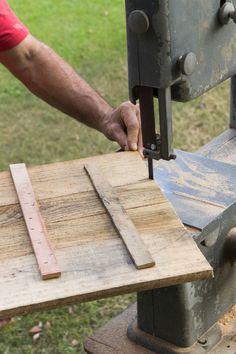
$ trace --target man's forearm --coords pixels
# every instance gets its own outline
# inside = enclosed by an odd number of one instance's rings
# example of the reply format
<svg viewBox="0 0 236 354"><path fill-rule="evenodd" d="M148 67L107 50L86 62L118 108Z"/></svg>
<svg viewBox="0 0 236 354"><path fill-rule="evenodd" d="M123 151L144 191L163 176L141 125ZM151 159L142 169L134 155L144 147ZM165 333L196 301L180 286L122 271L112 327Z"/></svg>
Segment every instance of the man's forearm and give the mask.
<svg viewBox="0 0 236 354"><path fill-rule="evenodd" d="M140 126L140 115L139 108L129 102L123 103L115 109L114 109L102 98L61 58L51 49L30 35L28 35L19 45L10 50L4 52L0 52L0 61L37 96L68 115L98 130L111 140L116 141L124 149L137 150L142 151L142 136Z"/></svg>
<svg viewBox="0 0 236 354"><path fill-rule="evenodd" d="M20 48L21 60L17 66L15 61L12 66L8 67L13 73L17 77L27 86L29 90L42 99L58 109L84 123L91 127L103 132L104 121L107 115L112 109L69 65L52 50L44 44L31 37L28 46L24 44L24 51ZM36 41L31 46L31 40Z"/></svg>

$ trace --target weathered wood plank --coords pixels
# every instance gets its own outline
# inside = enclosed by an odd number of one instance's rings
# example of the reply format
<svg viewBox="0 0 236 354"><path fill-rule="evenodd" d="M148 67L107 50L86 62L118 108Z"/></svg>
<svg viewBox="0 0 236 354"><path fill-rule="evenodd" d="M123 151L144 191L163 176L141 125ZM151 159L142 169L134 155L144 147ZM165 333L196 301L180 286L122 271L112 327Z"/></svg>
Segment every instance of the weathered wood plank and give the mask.
<svg viewBox="0 0 236 354"><path fill-rule="evenodd" d="M154 181L148 180L146 166L137 153L120 153L74 161L30 168L29 173L43 218L47 226L49 238L62 272L61 278L51 280L47 282L42 282L38 270L37 265L14 187L10 174L5 172L0 174L0 318L25 313L38 309L46 309L66 304L91 300L109 296L172 285L212 277L212 269L182 224ZM158 266L141 270L136 269L104 208L98 198L84 170L84 164L94 160L114 189L141 237Z"/></svg>
<svg viewBox="0 0 236 354"><path fill-rule="evenodd" d="M100 199L111 218L112 222L127 248L127 249L137 268L138 269L142 269L151 267L156 264L142 239L140 237L134 225L120 202L119 198L105 178L103 177L94 163L89 163L84 165L86 171Z"/></svg>
<svg viewBox="0 0 236 354"><path fill-rule="evenodd" d="M59 277L61 274L58 264L51 245L48 239L48 235L47 231L46 226L42 217L36 200L31 182L25 165L25 163L10 165L10 169L13 180L23 215L24 219L34 252L38 264L42 279L46 280Z"/></svg>
<svg viewBox="0 0 236 354"><path fill-rule="evenodd" d="M147 172L145 164L140 161L135 154L129 155L129 159L123 157L121 152L116 154L111 154L94 157L77 160L56 163L32 167L28 169L30 179L34 187L35 196L38 201L50 198L54 198L93 190L91 183L89 182L85 173L81 173L81 169L86 161L95 161L99 164L101 171L108 180L112 186L119 186L132 184L147 178ZM5 205L17 204L18 201L14 186L11 180L10 172L0 172L0 206Z"/></svg>
<svg viewBox="0 0 236 354"><path fill-rule="evenodd" d="M54 247L59 248L81 245L88 242L92 242L94 238L94 234L90 232L92 223L94 233L98 234L101 229L104 231L100 234L100 240L105 240L118 237L110 221L105 212L101 207L101 204L93 190L86 193L81 193L49 199L41 200L40 205L41 212L47 226L49 237ZM128 214L136 225L144 231L153 228L153 213L150 213L151 222L144 224L142 218L147 220L148 216L145 211L145 207L156 204L158 198L160 212L167 214L169 210L166 200L154 183L150 186L149 180L145 180L131 185L117 187L116 190L122 203ZM31 254L32 250L23 218L19 205L9 205L11 206L0 207L0 261L9 257L17 257ZM179 227L179 222L170 217L169 225L165 227ZM162 220L156 217L155 222L157 228L159 224L163 228ZM81 225L79 238L77 224ZM142 192L142 198L139 197L140 189ZM68 230L67 235L65 238L66 228Z"/></svg>

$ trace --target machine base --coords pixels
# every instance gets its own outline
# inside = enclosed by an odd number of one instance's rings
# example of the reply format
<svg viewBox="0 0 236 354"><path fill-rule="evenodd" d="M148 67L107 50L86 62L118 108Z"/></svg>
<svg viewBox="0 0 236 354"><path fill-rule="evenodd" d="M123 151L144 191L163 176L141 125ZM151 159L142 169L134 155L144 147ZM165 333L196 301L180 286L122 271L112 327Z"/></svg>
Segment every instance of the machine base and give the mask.
<svg viewBox="0 0 236 354"><path fill-rule="evenodd" d="M156 339L149 335L137 330L140 333L147 343L150 343L149 350L130 340L127 335L127 329L136 319L137 312L136 309L136 303L127 309L121 314L109 322L88 339L85 344L85 349L88 354L153 354L151 353L166 354L170 353L187 354L189 353L194 354L208 353L213 354L236 354L236 306L219 321L217 326L219 327L222 334L222 338L218 344L209 352L203 345L190 348L182 348L176 347L164 341ZM159 352L152 350L156 348L151 348L152 343L160 344L160 348ZM204 338L201 338L202 343L204 343ZM171 347L172 352L168 351Z"/></svg>
<svg viewBox="0 0 236 354"><path fill-rule="evenodd" d="M195 354L195 353L199 354L203 354L210 353L211 349L213 349L220 341L222 337L222 333L220 328L218 324L215 325L202 337L193 346L189 347L182 348L174 345L157 337L155 337L144 332L137 327L137 321L134 321L128 328L127 334L129 339L143 347L144 347L150 350L154 353L161 354Z"/></svg>

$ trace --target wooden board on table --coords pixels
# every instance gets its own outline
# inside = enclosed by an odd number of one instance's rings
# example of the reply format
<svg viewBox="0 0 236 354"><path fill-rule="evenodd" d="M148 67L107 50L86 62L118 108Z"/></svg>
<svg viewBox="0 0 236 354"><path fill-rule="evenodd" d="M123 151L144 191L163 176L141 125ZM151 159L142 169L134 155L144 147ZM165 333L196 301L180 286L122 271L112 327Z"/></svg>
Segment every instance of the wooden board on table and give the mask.
<svg viewBox="0 0 236 354"><path fill-rule="evenodd" d="M46 280L59 277L61 273L51 245L48 236L47 230L39 209L37 201L35 197L32 185L25 165L25 163L10 165L11 174L15 187L21 209L31 242L41 275L42 279Z"/></svg>
<svg viewBox="0 0 236 354"><path fill-rule="evenodd" d="M155 265L155 261L154 260L134 225L120 201L117 195L114 190L109 183L104 177L97 167L94 163L87 163L84 167L91 180L92 184L112 221L114 226L124 243L137 269L142 269L151 267Z"/></svg>
<svg viewBox="0 0 236 354"><path fill-rule="evenodd" d="M53 246L62 274L61 278L43 282L41 279L11 177L9 172L0 173L0 318L25 313L38 309L45 309L72 303L92 300L108 296L166 286L212 277L212 269L176 215L172 208L155 183L147 179L147 168L137 153L126 152L29 168L29 173L37 200L48 231L49 238ZM124 207L154 259L156 263L154 267L142 270L137 270L98 197L84 169L84 163L95 161L118 195Z"/></svg>

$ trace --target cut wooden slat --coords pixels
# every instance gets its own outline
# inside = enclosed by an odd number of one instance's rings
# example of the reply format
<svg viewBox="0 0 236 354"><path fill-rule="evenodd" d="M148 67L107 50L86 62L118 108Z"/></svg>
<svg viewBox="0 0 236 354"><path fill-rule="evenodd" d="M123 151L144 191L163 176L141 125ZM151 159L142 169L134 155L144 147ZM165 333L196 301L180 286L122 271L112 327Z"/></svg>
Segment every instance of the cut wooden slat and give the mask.
<svg viewBox="0 0 236 354"><path fill-rule="evenodd" d="M11 173L18 197L21 208L34 251L38 264L42 279L45 280L59 277L61 273L51 245L47 237L47 230L44 222L41 215L34 193L33 189L25 164L15 164L10 166Z"/></svg>
<svg viewBox="0 0 236 354"><path fill-rule="evenodd" d="M125 210L121 204L118 197L107 180L103 176L98 169L95 164L89 163L91 164L85 164L85 169L98 195L109 215L116 229L123 241L127 249L137 268L138 269L142 269L151 267L155 265L155 262L143 241L140 237L134 225L127 214Z"/></svg>

